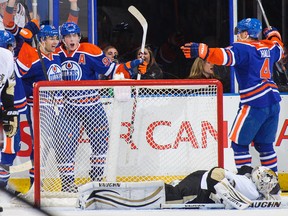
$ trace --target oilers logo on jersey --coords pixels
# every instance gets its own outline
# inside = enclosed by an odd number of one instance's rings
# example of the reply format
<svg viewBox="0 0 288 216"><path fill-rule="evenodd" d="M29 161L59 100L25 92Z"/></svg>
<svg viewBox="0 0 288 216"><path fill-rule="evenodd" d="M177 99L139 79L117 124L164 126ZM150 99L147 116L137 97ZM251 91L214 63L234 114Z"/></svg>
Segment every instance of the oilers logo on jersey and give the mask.
<svg viewBox="0 0 288 216"><path fill-rule="evenodd" d="M62 80L62 73L61 68L60 66L56 64L52 64L47 71L47 74L50 81L53 80Z"/></svg>
<svg viewBox="0 0 288 216"><path fill-rule="evenodd" d="M82 70L78 63L74 61L66 60L68 61L63 62L61 68L62 66L62 72L63 80L81 80L82 74Z"/></svg>

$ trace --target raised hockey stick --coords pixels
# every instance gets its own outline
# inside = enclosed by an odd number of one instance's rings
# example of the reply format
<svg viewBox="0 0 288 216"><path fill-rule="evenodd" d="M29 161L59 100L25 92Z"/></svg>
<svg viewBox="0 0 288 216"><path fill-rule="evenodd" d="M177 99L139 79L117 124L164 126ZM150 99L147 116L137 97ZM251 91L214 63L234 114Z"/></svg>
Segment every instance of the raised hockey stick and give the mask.
<svg viewBox="0 0 288 216"><path fill-rule="evenodd" d="M144 54L144 52L146 40L148 25L147 21L138 9L132 5L130 7L129 5L128 11L137 19L141 26L143 30L142 40L140 52ZM133 103L131 120L130 131L130 146L133 142L132 137L133 137L134 129L134 124L136 113L137 104L138 90L136 86L133 93L134 102ZM138 71L137 77L137 81L141 79L141 75Z"/></svg>
<svg viewBox="0 0 288 216"><path fill-rule="evenodd" d="M264 9L262 5L262 4L261 0L257 0L259 7L261 11L261 12L266 24L266 27L269 29L271 29L271 26L270 25ZM281 68L282 68L279 63L280 62L276 62L275 64L278 70L281 72ZM284 73L287 80L288 80L288 75L284 70L283 74Z"/></svg>
<svg viewBox="0 0 288 216"><path fill-rule="evenodd" d="M262 13L262 15L265 21L267 28L271 29L271 27L267 18L266 14L262 5L262 4L261 0L257 0L259 6Z"/></svg>
<svg viewBox="0 0 288 216"><path fill-rule="evenodd" d="M129 5L128 11L137 19L141 26L143 30L142 40L140 52L144 54L144 51L146 42L146 38L147 34L148 24L145 18L144 17L137 8L132 5L130 7ZM142 74L138 73L137 78L137 80L139 80L141 79L141 75Z"/></svg>
<svg viewBox="0 0 288 216"><path fill-rule="evenodd" d="M33 40L35 44L37 52L41 65L43 73L47 81L48 80L49 82L49 79L47 73L47 69L45 64L42 58L42 54L41 54L39 42L36 35L33 35ZM50 91L49 96L51 96L53 103L54 110L56 115L58 116L59 114L59 110L57 105L57 101L53 94ZM25 9L26 17L28 21L31 21L31 18L29 10L27 5L24 0L20 2L24 8ZM33 15L35 19L37 16L37 0L33 0L32 7L33 11Z"/></svg>
<svg viewBox="0 0 288 216"><path fill-rule="evenodd" d="M32 5L33 18L36 19L37 17L37 7L38 3L37 5L37 0L33 0Z"/></svg>
<svg viewBox="0 0 288 216"><path fill-rule="evenodd" d="M40 51L38 39L37 39L36 35L33 35L33 40L35 44L37 51L38 56L40 60L43 72L46 79L48 80L47 70L43 60L42 57L41 51ZM30 14L27 4L26 5L25 1L21 1L21 3L25 10L27 20L30 22L32 19L30 15ZM35 16L34 14L36 13L37 15L37 0L35 4L34 0L33 1L33 16ZM36 4L36 9L34 5Z"/></svg>

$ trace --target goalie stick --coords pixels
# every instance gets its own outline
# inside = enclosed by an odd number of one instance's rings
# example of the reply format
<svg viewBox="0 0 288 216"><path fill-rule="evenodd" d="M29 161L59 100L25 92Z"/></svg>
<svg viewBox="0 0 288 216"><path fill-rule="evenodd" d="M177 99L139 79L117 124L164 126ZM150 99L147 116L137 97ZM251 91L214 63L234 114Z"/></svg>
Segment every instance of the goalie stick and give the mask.
<svg viewBox="0 0 288 216"><path fill-rule="evenodd" d="M189 204L161 204L161 206L159 206L163 209L225 209L225 205L220 203L193 203ZM248 207L251 208L284 208L284 209L288 208L288 200L254 200L250 206Z"/></svg>
<svg viewBox="0 0 288 216"><path fill-rule="evenodd" d="M147 21L138 9L132 5L130 7L129 5L128 11L137 19L141 26L143 30L142 40L140 52L144 54L144 52L146 40L148 25ZM133 93L134 102L133 103L131 120L130 131L130 143L132 146L133 142L132 139L134 131L134 124L136 113L137 104L138 90L136 86ZM137 77L137 81L141 79L141 75L138 71Z"/></svg>

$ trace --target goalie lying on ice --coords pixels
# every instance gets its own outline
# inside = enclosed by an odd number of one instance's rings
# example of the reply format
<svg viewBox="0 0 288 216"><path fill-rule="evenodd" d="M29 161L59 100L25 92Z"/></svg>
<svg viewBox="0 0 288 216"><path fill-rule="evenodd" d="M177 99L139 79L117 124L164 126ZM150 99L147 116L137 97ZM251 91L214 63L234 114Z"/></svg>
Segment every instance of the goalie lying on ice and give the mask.
<svg viewBox="0 0 288 216"><path fill-rule="evenodd" d="M94 182L84 185L79 188L79 196L77 202L77 207L84 209L92 209L135 208L148 209L159 208L161 204L172 204L215 203L220 203L224 204L225 208L230 208L243 209L247 208L252 204L252 200L268 200L279 199L280 188L278 183L277 176L273 171L265 167L253 167L243 166L237 174L221 168L216 167L210 170L199 170L192 173L186 177L174 186L160 181L154 182L145 182L121 183L117 182L113 183L109 182Z"/></svg>

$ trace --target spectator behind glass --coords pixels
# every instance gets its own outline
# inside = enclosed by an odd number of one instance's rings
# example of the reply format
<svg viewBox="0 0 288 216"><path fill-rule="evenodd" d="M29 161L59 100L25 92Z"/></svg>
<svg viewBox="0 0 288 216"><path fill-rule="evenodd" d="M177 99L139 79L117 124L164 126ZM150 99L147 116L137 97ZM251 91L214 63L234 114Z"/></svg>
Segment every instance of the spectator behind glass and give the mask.
<svg viewBox="0 0 288 216"><path fill-rule="evenodd" d="M214 73L214 64L213 64L198 57L199 58L196 58L191 68L190 73L188 77L188 79L221 79L215 74Z"/></svg>
<svg viewBox="0 0 288 216"><path fill-rule="evenodd" d="M116 62L114 63L119 64L118 55L119 54L117 49L115 49L117 48L111 45L106 46L103 50L103 51L107 58L108 57L111 61L112 62ZM98 74L98 79L101 80L106 80L111 79L111 76L106 76L103 74Z"/></svg>
<svg viewBox="0 0 288 216"><path fill-rule="evenodd" d="M119 55L118 51L114 46L110 45L109 45L105 47L103 51L104 51L105 54L112 62L119 63L118 56Z"/></svg>
<svg viewBox="0 0 288 216"><path fill-rule="evenodd" d="M147 67L147 71L146 73L141 75L141 79L163 79L163 73L161 69L157 63L154 56L152 51L150 47L145 47L144 52L144 56L143 54L144 61L148 63ZM139 48L137 52L137 56L138 58L142 57L141 49Z"/></svg>
<svg viewBox="0 0 288 216"><path fill-rule="evenodd" d="M287 47L284 47L284 56L278 63L274 64L273 71L273 78L278 87L279 91L282 92L288 92L288 52Z"/></svg>

